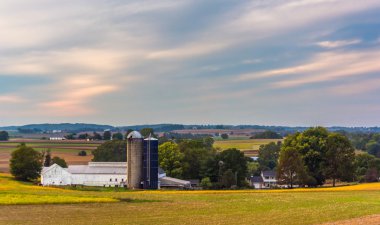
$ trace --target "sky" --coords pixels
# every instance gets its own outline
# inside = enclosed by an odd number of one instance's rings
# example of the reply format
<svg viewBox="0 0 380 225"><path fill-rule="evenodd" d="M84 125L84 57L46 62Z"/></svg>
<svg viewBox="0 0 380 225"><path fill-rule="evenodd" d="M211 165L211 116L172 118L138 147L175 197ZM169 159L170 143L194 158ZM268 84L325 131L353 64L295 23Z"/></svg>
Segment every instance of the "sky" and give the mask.
<svg viewBox="0 0 380 225"><path fill-rule="evenodd" d="M64 1L42 0L0 0L0 126L39 123L79 122L118 125L166 123L201 124L248 124L301 126L380 126L380 0L252 0L135 0L74 0Z"/></svg>

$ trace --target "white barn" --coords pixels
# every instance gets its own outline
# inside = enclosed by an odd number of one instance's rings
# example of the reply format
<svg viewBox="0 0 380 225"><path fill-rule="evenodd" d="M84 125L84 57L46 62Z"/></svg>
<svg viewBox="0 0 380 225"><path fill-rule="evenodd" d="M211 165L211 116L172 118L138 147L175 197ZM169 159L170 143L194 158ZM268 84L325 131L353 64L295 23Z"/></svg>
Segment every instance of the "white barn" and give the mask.
<svg viewBox="0 0 380 225"><path fill-rule="evenodd" d="M89 162L88 165L71 165L67 168L63 168L59 165L55 164L49 167L44 167L41 174L41 184L45 186L56 185L78 185L93 186L116 187L126 185L127 173L127 164L124 162Z"/></svg>
<svg viewBox="0 0 380 225"><path fill-rule="evenodd" d="M88 165L70 165L67 169L55 164L49 167L44 167L41 174L41 184L44 186L56 186L77 185L90 186L113 187L125 187L127 184L127 162L89 162ZM159 188L172 188L187 189L191 188L190 181L181 180L175 178L167 177L165 172L160 167L158 176L159 180Z"/></svg>

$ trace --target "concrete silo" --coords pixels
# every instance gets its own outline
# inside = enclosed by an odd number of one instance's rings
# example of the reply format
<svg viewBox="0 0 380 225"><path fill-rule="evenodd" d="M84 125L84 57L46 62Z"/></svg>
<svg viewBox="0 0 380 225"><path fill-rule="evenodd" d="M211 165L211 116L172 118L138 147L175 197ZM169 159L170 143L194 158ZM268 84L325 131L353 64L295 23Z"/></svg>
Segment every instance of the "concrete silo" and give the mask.
<svg viewBox="0 0 380 225"><path fill-rule="evenodd" d="M128 188L133 189L137 189L142 188L142 177L143 149L143 144L144 140L142 135L138 132L134 131L127 135L127 184Z"/></svg>

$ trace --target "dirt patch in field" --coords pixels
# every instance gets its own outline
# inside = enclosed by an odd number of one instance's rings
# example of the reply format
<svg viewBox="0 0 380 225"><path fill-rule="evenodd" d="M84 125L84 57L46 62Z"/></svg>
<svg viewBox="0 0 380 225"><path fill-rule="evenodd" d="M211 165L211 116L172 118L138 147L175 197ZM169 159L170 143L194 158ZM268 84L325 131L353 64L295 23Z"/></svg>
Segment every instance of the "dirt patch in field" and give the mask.
<svg viewBox="0 0 380 225"><path fill-rule="evenodd" d="M356 218L352 219L339 221L328 223L321 224L324 225L379 225L380 223L380 214L376 214L378 215L373 215Z"/></svg>

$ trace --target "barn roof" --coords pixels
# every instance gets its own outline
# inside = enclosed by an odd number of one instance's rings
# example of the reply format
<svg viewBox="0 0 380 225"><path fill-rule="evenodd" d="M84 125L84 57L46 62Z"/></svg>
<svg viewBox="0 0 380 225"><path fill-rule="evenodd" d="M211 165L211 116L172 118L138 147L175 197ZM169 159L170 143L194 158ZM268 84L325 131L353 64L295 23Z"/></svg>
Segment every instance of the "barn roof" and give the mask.
<svg viewBox="0 0 380 225"><path fill-rule="evenodd" d="M89 165L72 165L68 167L67 171L71 173L72 174L126 174L127 172L127 166L125 162L124 163L116 162L100 162L98 163L90 162Z"/></svg>

